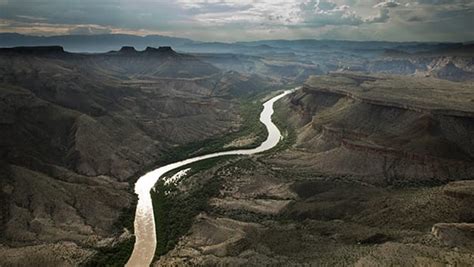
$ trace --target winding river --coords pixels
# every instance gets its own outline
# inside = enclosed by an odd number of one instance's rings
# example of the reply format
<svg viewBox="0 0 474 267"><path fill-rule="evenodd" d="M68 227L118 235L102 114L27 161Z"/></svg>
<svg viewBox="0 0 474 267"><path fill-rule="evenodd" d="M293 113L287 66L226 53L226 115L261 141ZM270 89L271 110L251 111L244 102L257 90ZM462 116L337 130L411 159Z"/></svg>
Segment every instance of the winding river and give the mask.
<svg viewBox="0 0 474 267"><path fill-rule="evenodd" d="M266 151L276 146L281 138L281 133L271 119L273 112L273 104L286 95L297 89L288 90L272 98L263 104L264 108L260 115L260 121L266 126L268 133L268 137L261 145L256 148L250 149L245 149L221 152L213 153L184 160L166 165L149 172L139 178L135 185L135 192L138 196L138 200L134 224L134 228L136 239L133 252L126 266L134 267L137 266L149 266L153 260L156 247L156 243L155 222L150 191L159 179L166 173L180 167L199 161L211 158L230 155L250 155Z"/></svg>

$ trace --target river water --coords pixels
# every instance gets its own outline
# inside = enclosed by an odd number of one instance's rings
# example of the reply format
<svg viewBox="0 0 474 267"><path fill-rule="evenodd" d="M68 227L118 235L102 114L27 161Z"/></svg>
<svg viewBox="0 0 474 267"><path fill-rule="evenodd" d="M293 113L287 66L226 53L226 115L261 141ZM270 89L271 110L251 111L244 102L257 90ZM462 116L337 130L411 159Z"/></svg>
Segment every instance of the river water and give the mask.
<svg viewBox="0 0 474 267"><path fill-rule="evenodd" d="M264 108L260 115L260 121L266 126L268 133L267 139L261 145L256 148L219 152L191 158L166 165L149 172L139 178L135 185L135 192L138 196L138 200L134 224L134 228L136 239L133 252L126 266L132 267L139 266L149 266L153 260L156 247L156 243L155 222L150 191L159 179L168 172L194 162L216 157L232 155L250 155L266 151L276 146L281 138L281 133L271 119L273 112L273 104L286 95L297 89L288 90L270 99L263 104Z"/></svg>

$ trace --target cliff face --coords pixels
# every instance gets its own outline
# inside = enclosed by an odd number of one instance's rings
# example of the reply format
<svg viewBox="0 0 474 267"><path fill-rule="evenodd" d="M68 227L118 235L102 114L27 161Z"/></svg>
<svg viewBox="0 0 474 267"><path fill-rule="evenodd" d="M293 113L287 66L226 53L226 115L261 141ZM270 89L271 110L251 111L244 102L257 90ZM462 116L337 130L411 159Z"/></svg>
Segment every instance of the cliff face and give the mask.
<svg viewBox="0 0 474 267"><path fill-rule="evenodd" d="M60 255L69 255L67 262L74 265L92 252L94 248L111 244L125 226L124 210L133 208L132 182L135 174L160 159L164 152L176 146L234 131L240 126L238 101L233 91L262 90L256 86L244 89L236 82L245 77L234 74L231 81L215 67L191 57L170 51L151 51L149 56L128 47L115 54L86 55L66 53L57 48L1 49L0 55L0 198L2 203L0 213L0 243L6 246L25 246L49 243L59 244L60 248L53 246L32 247L34 251L26 250L14 251L7 247L0 249L1 258L12 264L32 264L12 255L32 255L31 259L52 257L51 251L58 248ZM257 79L250 82L268 86L266 81ZM66 242L75 242L73 247Z"/></svg>
<svg viewBox="0 0 474 267"><path fill-rule="evenodd" d="M364 67L358 70L367 71L371 73L381 73L403 75L411 75L433 77L453 81L472 81L474 78L473 64L474 54L458 55L419 55L415 54L413 55L409 55L385 56L371 61Z"/></svg>
<svg viewBox="0 0 474 267"><path fill-rule="evenodd" d="M420 50L417 48L413 49L400 47L396 49L388 49L354 62L349 61L341 63L340 69L344 70L374 73L415 76L422 77L433 77L439 79L454 81L472 81L474 78L474 46L471 44L451 44L445 46L441 45L432 47L425 47Z"/></svg>
<svg viewBox="0 0 474 267"><path fill-rule="evenodd" d="M128 178L142 166L154 161L160 154L156 152L170 146L202 139L216 134L225 129L230 129L237 118L235 111L235 104L232 100L220 98L209 98L222 75L218 74L211 78L201 78L200 62L195 66L188 64L189 68L199 68L198 72L192 74L196 79L182 79L170 77L156 77L152 75L146 80L136 78L137 74L124 69L123 64L139 65L140 60L150 61L159 59L145 59L140 55L129 57L133 64L117 59L113 64L104 59L105 55L86 56L72 54L63 58L44 56L29 57L19 54L15 56L0 55L2 63L0 67L2 87L3 111L2 117L4 121L2 133L6 159L20 159L27 162L26 157L72 169L86 175L110 174L121 180ZM209 120L207 131L195 131L195 127L200 128L203 122ZM230 112L226 114L221 113L224 108ZM148 66L152 72L157 70L152 66ZM174 63L180 60L166 59ZM228 92L220 92L224 96Z"/></svg>
<svg viewBox="0 0 474 267"><path fill-rule="evenodd" d="M208 205L200 208L188 230L166 254L157 259L153 266L210 265L262 266L266 264L288 266L360 266L473 265L472 234L474 215L472 208L473 184L469 181L450 181L474 178L474 126L472 86L435 79L393 76L370 76L345 73L314 77L308 80L303 88L276 103L274 119L280 127L284 137L276 149L250 158L228 160L210 169L181 177L174 181L177 185L176 196L191 194L194 188L207 187L206 182L213 181L220 183L219 190L207 199ZM170 197L170 203L183 201ZM173 224L161 225L166 228Z"/></svg>
<svg viewBox="0 0 474 267"><path fill-rule="evenodd" d="M427 93L434 84L429 81L418 80L418 84L414 83L414 87L406 86L410 79L404 81L403 87L397 88L401 78L342 75L335 75L327 77L310 79L304 88L287 100L292 115L290 120L297 129L297 141L294 150L281 157L304 167L328 173L360 176L377 183L397 184L402 183L442 183L449 180L462 179L471 179L474 168L474 120L471 89L457 84L441 84L431 88L441 100L444 85L447 93L460 97L446 97L446 101L441 101ZM300 155L299 159L291 160L292 152ZM391 92L385 92L385 85L389 84Z"/></svg>

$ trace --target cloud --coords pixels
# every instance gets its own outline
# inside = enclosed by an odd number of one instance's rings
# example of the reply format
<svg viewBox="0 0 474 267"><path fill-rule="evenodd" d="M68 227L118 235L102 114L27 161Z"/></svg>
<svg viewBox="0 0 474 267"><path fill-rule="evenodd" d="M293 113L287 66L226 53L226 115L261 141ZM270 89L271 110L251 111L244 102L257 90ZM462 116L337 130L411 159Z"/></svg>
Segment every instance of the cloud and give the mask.
<svg viewBox="0 0 474 267"><path fill-rule="evenodd" d="M467 3L471 1L469 0L419 0L415 2L419 4L436 5L452 4L463 3Z"/></svg>
<svg viewBox="0 0 474 267"><path fill-rule="evenodd" d="M348 5L338 5L332 1L322 0L311 0L300 4L300 10L299 15L305 25L321 26L332 25L359 25L364 22L362 18L355 13Z"/></svg>
<svg viewBox="0 0 474 267"><path fill-rule="evenodd" d="M244 4L237 3L217 2L205 2L185 1L181 1L182 7L186 10L187 14L193 15L194 14L224 13L245 11L251 9L254 5L244 3Z"/></svg>
<svg viewBox="0 0 474 267"><path fill-rule="evenodd" d="M374 8L394 8L400 6L400 3L394 0L388 0L388 1L377 3L379 4L374 5Z"/></svg>
<svg viewBox="0 0 474 267"><path fill-rule="evenodd" d="M191 38L197 40L228 41L247 40L265 38L343 38L357 40L381 40L454 41L465 41L474 39L474 33L471 29L474 24L474 1L470 0L307 0L178 0L174 1L162 0L80 0L0 0L0 32L13 31L32 34L92 34L125 32L135 34L157 33Z"/></svg>
<svg viewBox="0 0 474 267"><path fill-rule="evenodd" d="M400 6L402 4L394 0L388 0L381 2L373 6L373 8L378 9L379 14L366 18L365 21L367 23L385 23L389 21L390 19L390 11L389 9L395 8Z"/></svg>
<svg viewBox="0 0 474 267"><path fill-rule="evenodd" d="M390 17L390 13L389 8L397 7L401 4L393 0L389 0L375 5L372 7L378 9L378 14L365 17L358 14L348 5L342 4L339 5L335 2L328 0L312 0L302 4L301 5L301 16L304 20L304 23L308 25L319 26L336 25L340 25L358 26L363 24L382 23L389 21Z"/></svg>
<svg viewBox="0 0 474 267"><path fill-rule="evenodd" d="M411 22L420 22L424 20L420 17L415 15L416 16L411 16L406 19L406 21Z"/></svg>
<svg viewBox="0 0 474 267"><path fill-rule="evenodd" d="M88 35L93 34L119 33L128 34L140 35L142 36L155 34L168 35L172 34L169 32L163 32L139 29L141 30L133 30L118 28L99 26L101 25L81 25L59 24L54 24L46 22L32 22L12 20L4 19L0 19L0 32L13 32L32 35L42 35L46 36L74 34L84 34Z"/></svg>
<svg viewBox="0 0 474 267"><path fill-rule="evenodd" d="M16 19L17 18L21 20L30 21L47 21L47 19L42 17L38 17L25 15L16 15Z"/></svg>
<svg viewBox="0 0 474 267"><path fill-rule="evenodd" d="M388 9L384 8L379 10L379 14L375 16L370 17L364 21L367 23L383 23L387 22L390 18L389 12L390 13Z"/></svg>
<svg viewBox="0 0 474 267"><path fill-rule="evenodd" d="M68 30L68 34L75 35L89 35L104 34L108 34L112 33L112 29L111 29L107 27L94 26L88 25L90 26L78 26Z"/></svg>

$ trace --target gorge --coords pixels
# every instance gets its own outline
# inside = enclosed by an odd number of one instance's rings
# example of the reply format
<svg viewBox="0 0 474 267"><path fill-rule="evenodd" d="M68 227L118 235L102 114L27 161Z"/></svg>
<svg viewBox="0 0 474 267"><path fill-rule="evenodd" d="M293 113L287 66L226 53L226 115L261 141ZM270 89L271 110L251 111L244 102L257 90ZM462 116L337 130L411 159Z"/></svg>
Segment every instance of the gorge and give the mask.
<svg viewBox="0 0 474 267"><path fill-rule="evenodd" d="M135 185L135 192L138 196L138 201L135 220L135 231L136 241L132 255L126 266L148 266L152 261L155 254L156 244L156 240L155 223L151 198L150 193L157 181L166 173L178 168L195 162L217 157L235 155L250 155L266 151L277 145L281 137L280 131L272 121L273 107L274 103L295 90L288 90L272 98L263 104L264 108L260 116L260 122L264 124L267 130L268 135L265 141L257 147L252 149L227 151L214 153L192 158L169 164L147 173L139 178Z"/></svg>

